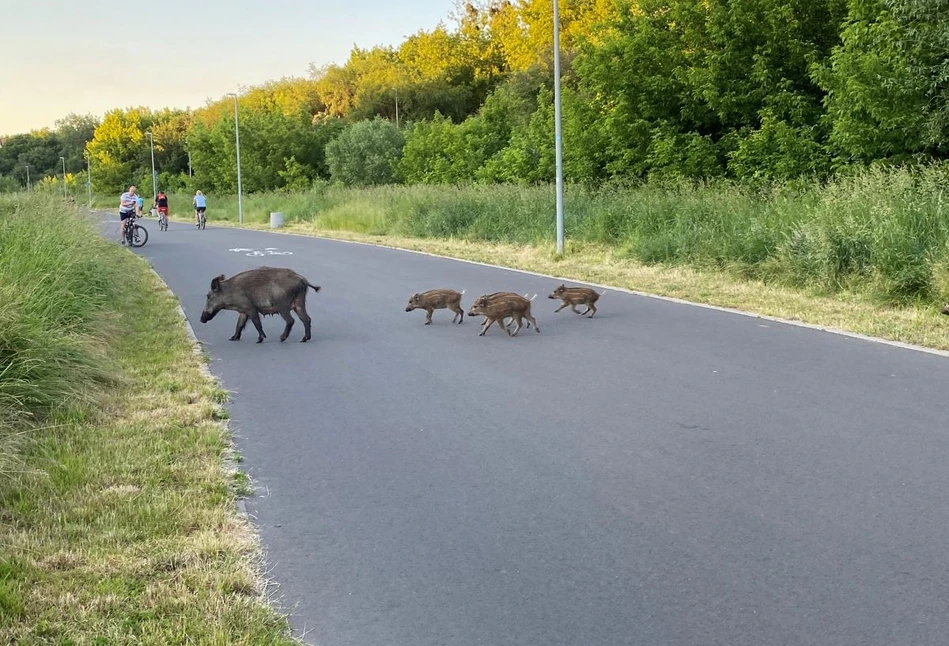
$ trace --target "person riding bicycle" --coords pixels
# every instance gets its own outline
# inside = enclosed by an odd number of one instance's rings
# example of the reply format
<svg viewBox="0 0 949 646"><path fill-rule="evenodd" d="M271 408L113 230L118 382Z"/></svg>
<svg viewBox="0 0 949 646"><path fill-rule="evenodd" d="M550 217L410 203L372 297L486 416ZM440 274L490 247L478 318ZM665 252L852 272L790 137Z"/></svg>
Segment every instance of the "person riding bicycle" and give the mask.
<svg viewBox="0 0 949 646"><path fill-rule="evenodd" d="M164 192L160 190L156 197L154 206L158 212L159 218L167 219L169 211L168 208L168 199Z"/></svg>
<svg viewBox="0 0 949 646"><path fill-rule="evenodd" d="M135 195L136 188L133 184L128 190L121 195L119 208L121 236L121 243L125 245L125 236L126 220L135 218L138 203Z"/></svg>
<svg viewBox="0 0 949 646"><path fill-rule="evenodd" d="M196 227L200 227L199 214L202 214L206 212L206 199L201 190L197 190L193 199L193 205L195 209L195 221Z"/></svg>

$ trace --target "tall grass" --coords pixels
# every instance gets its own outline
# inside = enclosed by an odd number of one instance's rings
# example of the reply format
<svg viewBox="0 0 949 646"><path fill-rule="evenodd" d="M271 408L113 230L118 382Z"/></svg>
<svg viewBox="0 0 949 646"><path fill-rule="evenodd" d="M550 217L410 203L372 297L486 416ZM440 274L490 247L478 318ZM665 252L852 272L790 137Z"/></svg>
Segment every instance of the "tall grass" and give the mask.
<svg viewBox="0 0 949 646"><path fill-rule="evenodd" d="M236 511L234 502L246 485L221 460L230 450L223 391L201 372L202 358L196 354L180 319L176 303L142 259L100 236L96 225L65 204L61 196L32 195L0 199L0 375L0 440L7 469L0 476L0 643L8 644L293 644L288 622L268 605L259 575L259 551L252 528ZM10 440L26 429L29 437L14 458Z"/></svg>
<svg viewBox="0 0 949 646"><path fill-rule="evenodd" d="M105 244L90 221L64 205L62 199L50 196L21 194L0 197L0 331L0 476L11 467L15 449L12 439L19 436L25 424L52 421L77 406L91 403L110 375L109 362L103 348L108 331L103 313L116 286L113 282L109 259L115 256L103 252Z"/></svg>
<svg viewBox="0 0 949 646"><path fill-rule="evenodd" d="M816 288L826 292L845 290L865 291L888 303L949 297L949 210L946 205L949 168L935 166L918 169L871 169L824 184L749 186L724 181L647 183L633 188L586 189L569 186L565 195L565 230L569 240L608 246L636 261L720 270L780 284ZM321 185L308 192L258 194L244 197L245 222L266 222L271 211L283 211L286 222L309 221L319 228L373 234L541 245L551 245L555 235L554 193L551 187L493 186L393 186L358 189ZM209 219L237 220L236 196L211 196L209 200ZM190 211L190 197L174 196L171 207L178 213Z"/></svg>

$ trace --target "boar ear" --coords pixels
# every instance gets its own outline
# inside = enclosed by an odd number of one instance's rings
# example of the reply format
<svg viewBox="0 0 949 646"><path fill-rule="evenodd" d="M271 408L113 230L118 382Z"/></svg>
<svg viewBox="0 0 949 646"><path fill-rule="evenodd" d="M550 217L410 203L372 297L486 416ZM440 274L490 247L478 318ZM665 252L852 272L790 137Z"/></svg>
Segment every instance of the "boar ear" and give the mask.
<svg viewBox="0 0 949 646"><path fill-rule="evenodd" d="M212 279L211 284L211 290L217 292L220 288L220 281L225 280L225 276L226 275L222 274Z"/></svg>

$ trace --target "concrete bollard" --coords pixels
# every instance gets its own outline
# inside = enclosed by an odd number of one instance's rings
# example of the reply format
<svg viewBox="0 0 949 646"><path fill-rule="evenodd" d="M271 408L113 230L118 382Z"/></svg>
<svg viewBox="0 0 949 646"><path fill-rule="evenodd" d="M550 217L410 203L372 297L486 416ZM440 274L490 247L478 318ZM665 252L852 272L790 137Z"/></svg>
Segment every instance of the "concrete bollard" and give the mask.
<svg viewBox="0 0 949 646"><path fill-rule="evenodd" d="M270 228L274 229L277 228L281 228L283 225L283 212L270 212Z"/></svg>

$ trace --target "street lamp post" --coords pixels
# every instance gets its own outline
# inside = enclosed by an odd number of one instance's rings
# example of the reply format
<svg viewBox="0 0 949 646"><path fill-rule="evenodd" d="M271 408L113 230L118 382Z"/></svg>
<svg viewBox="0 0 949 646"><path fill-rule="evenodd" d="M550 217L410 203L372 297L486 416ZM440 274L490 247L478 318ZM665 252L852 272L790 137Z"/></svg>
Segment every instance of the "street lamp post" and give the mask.
<svg viewBox="0 0 949 646"><path fill-rule="evenodd" d="M63 178L64 198L68 197L67 196L66 179L66 170L65 159L62 155L60 158L62 162L63 172Z"/></svg>
<svg viewBox="0 0 949 646"><path fill-rule="evenodd" d="M237 162L238 201L239 207L239 222L243 224L242 196L241 173L239 137L238 103L238 98L236 93L228 93L227 96L232 96L234 99L235 121L236 158Z"/></svg>
<svg viewBox="0 0 949 646"><path fill-rule="evenodd" d="M560 70L559 21L559 0L553 0L554 50L554 64L555 114L556 178L557 249L557 253L562 254L564 245L563 198L563 171L562 148Z"/></svg>
<svg viewBox="0 0 949 646"><path fill-rule="evenodd" d="M188 153L188 159L189 175L189 179L193 175L192 171L192 167L191 154L189 150Z"/></svg>
<svg viewBox="0 0 949 646"><path fill-rule="evenodd" d="M154 151L153 139L153 135L149 130L145 134L149 137L150 141L151 157L152 170L153 190L153 204L157 198L157 179L155 170Z"/></svg>
<svg viewBox="0 0 949 646"><path fill-rule="evenodd" d="M27 187L28 191L31 191L30 173L29 172L30 165L29 164L25 164L26 173L27 181Z"/></svg>

